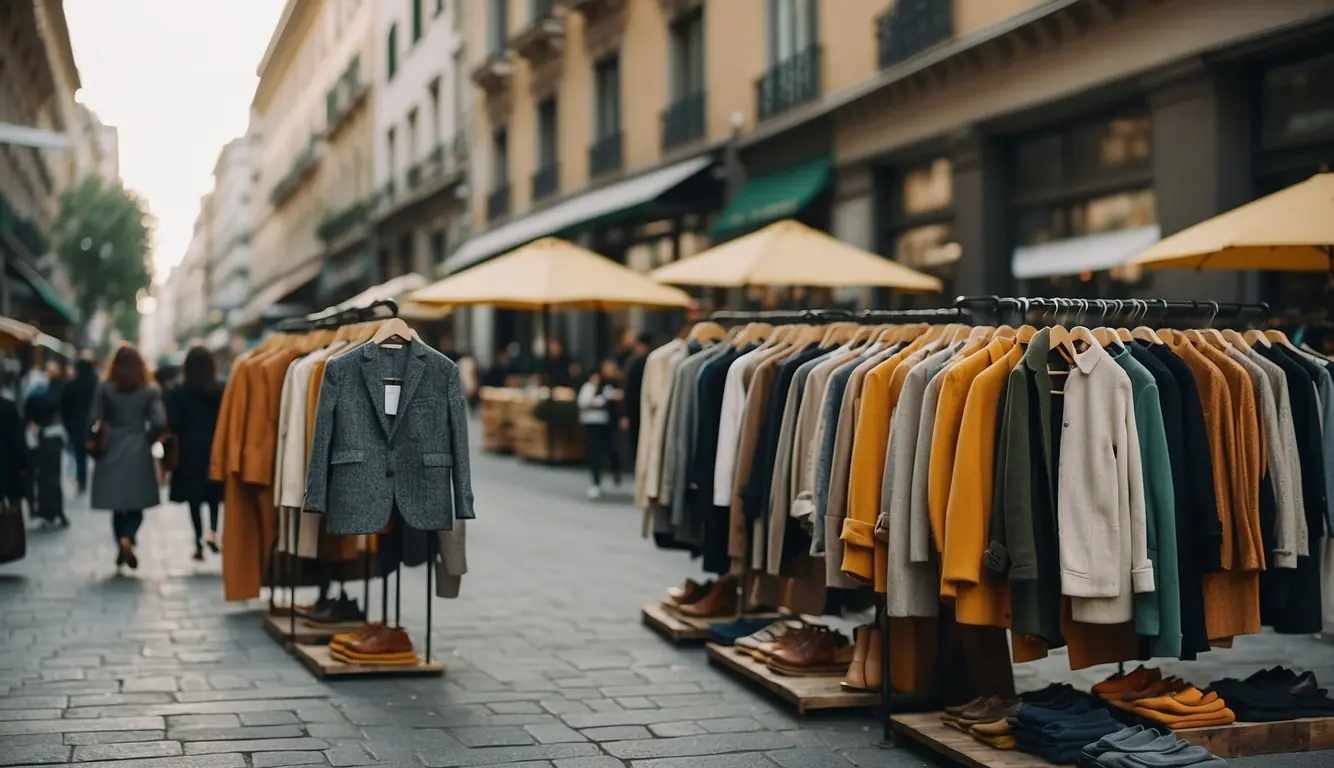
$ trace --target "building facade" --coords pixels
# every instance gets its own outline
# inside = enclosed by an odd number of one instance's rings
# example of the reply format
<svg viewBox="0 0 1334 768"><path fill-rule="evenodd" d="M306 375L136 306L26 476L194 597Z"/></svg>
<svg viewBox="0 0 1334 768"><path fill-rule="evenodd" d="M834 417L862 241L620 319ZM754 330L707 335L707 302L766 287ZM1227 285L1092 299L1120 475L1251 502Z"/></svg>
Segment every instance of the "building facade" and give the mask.
<svg viewBox="0 0 1334 768"><path fill-rule="evenodd" d="M330 233L348 220L360 220L359 210L372 195L371 118L369 106L374 94L369 79L374 7L374 0L289 0L258 69L260 81L251 107L256 171L249 301L234 321L239 328L254 334L273 313L316 310L327 303L328 285L320 273L358 249L367 235L363 227L351 227L335 236Z"/></svg>
<svg viewBox="0 0 1334 768"><path fill-rule="evenodd" d="M179 349L187 349L193 345L203 343L210 332L211 313L210 309L213 286L214 249L210 224L214 194L210 192L201 198L199 211L194 222L191 239L176 271L177 282L174 293L175 308L173 314L175 337Z"/></svg>
<svg viewBox="0 0 1334 768"><path fill-rule="evenodd" d="M0 140L0 314L36 324L56 336L68 338L76 319L66 277L50 253L49 234L56 218L60 192L80 176L77 155L70 148L80 146L79 120L74 96L80 85L60 0L21 0L0 4L0 74L0 125L6 129ZM63 136L56 146L47 139L53 134Z"/></svg>
<svg viewBox="0 0 1334 768"><path fill-rule="evenodd" d="M211 250L208 306L210 314L206 342L212 352L228 361L236 352L241 343L229 330L249 299L252 227L256 173L253 160L253 137L248 135L230 141L221 151L214 168L208 227Z"/></svg>

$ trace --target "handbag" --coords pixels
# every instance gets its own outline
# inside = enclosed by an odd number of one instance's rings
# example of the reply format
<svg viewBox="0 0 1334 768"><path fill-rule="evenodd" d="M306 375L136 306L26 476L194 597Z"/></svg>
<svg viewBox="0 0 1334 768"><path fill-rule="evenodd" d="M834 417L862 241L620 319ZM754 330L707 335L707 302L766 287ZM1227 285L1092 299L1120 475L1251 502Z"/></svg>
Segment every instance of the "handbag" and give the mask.
<svg viewBox="0 0 1334 768"><path fill-rule="evenodd" d="M26 529L21 509L18 503L4 503L0 496L0 564L11 562L21 559L26 555Z"/></svg>
<svg viewBox="0 0 1334 768"><path fill-rule="evenodd" d="M88 456L94 459L99 459L106 455L108 431L105 419L104 401L105 392L99 394L97 405L97 413L98 417L91 427L89 435L85 441L85 451Z"/></svg>
<svg viewBox="0 0 1334 768"><path fill-rule="evenodd" d="M179 439L172 433L168 432L163 434L159 441L163 450L163 455L160 461L161 467L164 473L173 473L177 471L179 466Z"/></svg>

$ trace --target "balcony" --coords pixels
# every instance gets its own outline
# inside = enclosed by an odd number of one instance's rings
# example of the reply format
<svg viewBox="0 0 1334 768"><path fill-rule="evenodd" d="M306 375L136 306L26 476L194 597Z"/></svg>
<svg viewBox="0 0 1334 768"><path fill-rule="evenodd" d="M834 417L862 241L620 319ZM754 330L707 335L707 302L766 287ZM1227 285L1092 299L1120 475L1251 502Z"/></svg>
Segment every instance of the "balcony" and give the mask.
<svg viewBox="0 0 1334 768"><path fill-rule="evenodd" d="M367 201L357 201L341 209L328 213L317 226L316 233L320 240L327 245L366 221L371 208Z"/></svg>
<svg viewBox="0 0 1334 768"><path fill-rule="evenodd" d="M589 21L619 12L626 5L626 0L557 0L556 4L562 6L570 12L582 14Z"/></svg>
<svg viewBox="0 0 1334 768"><path fill-rule="evenodd" d="M487 196L487 221L495 221L508 215L510 211L511 197L511 187L507 182L496 186Z"/></svg>
<svg viewBox="0 0 1334 768"><path fill-rule="evenodd" d="M276 208L280 207L294 196L304 182L313 174L319 163L318 148L318 139L312 135L306 148L301 151L293 160L291 167L279 180L270 191L269 199L271 204Z"/></svg>
<svg viewBox="0 0 1334 768"><path fill-rule="evenodd" d="M589 150L589 158L590 176L596 177L622 170L623 163L623 133L618 131L606 135L596 140Z"/></svg>
<svg viewBox="0 0 1334 768"><path fill-rule="evenodd" d="M455 161L461 164L466 163L469 149L468 144L468 136L466 131L461 130L455 133L452 142L452 154Z"/></svg>
<svg viewBox="0 0 1334 768"><path fill-rule="evenodd" d="M550 14L536 15L536 8L535 15L530 24L512 37L509 42L509 48L519 56L536 66L559 56L563 48L565 32L564 27L564 19Z"/></svg>
<svg viewBox="0 0 1334 768"><path fill-rule="evenodd" d="M555 195L559 189L559 165L556 161L538 169L532 176L531 180L532 188L532 200L537 201Z"/></svg>
<svg viewBox="0 0 1334 768"><path fill-rule="evenodd" d="M406 176L407 186L409 192L417 190L421 186L422 178L422 164L418 163L412 165L408 168Z"/></svg>
<svg viewBox="0 0 1334 768"><path fill-rule="evenodd" d="M432 149L425 164L430 168L432 175L440 175L444 173L445 169L445 148L443 144L438 144Z"/></svg>
<svg viewBox="0 0 1334 768"><path fill-rule="evenodd" d="M493 95L504 91L507 87L514 70L514 63L507 53L492 54L472 70L471 77L472 81L489 95Z"/></svg>
<svg viewBox="0 0 1334 768"><path fill-rule="evenodd" d="M704 139L705 134L705 94L702 92L686 96L668 106L662 113L662 150L667 151Z"/></svg>
<svg viewBox="0 0 1334 768"><path fill-rule="evenodd" d="M876 19L876 31L878 43L878 65L883 69L904 61L936 45L952 38L954 34L953 0L896 0L891 9Z"/></svg>
<svg viewBox="0 0 1334 768"><path fill-rule="evenodd" d="M821 47L813 45L770 68L756 83L757 117L761 121L775 117L818 99L821 92L821 79L820 75Z"/></svg>

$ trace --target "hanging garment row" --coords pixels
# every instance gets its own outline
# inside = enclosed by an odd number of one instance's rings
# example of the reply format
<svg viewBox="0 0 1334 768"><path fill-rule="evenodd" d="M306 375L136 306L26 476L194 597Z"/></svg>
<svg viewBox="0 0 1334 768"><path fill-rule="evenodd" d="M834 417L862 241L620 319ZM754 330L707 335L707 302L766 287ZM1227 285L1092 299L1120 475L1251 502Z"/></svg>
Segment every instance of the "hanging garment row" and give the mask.
<svg viewBox="0 0 1334 768"><path fill-rule="evenodd" d="M1072 667L1154 656L1186 659L1267 625L1289 633L1321 632L1321 543L1330 509L1325 490L1334 453L1334 395L1329 360L1273 331L1120 327L1117 308L1062 302L1063 313L1092 327L1038 321L1018 327L920 323L874 326L874 316L813 326L816 315L748 324L732 330L703 326L652 353L646 362L639 458L636 497L652 518L656 541L703 555L705 569L720 574L738 560L771 574L805 573L831 587L870 587L885 595L891 617L935 618L943 602L960 625L1012 629L1015 661L1037 659L1053 648L1068 646Z"/></svg>
<svg viewBox="0 0 1334 768"><path fill-rule="evenodd" d="M456 597L467 564L464 520L473 516L466 428L466 410L457 368L396 318L377 318L381 306L396 311L392 302L380 302L365 309L319 315L278 325L278 333L238 358L227 381L209 474L225 484L224 596L229 601L256 599L271 567L270 552L301 558L321 588L319 601L302 612L316 619L339 620L359 619L362 611L345 595L333 601L327 597L328 582L362 579L370 553L376 575L390 574L399 564L412 566L435 559L438 597ZM369 470L380 473L373 483L362 476ZM390 442L395 446L398 462L390 462Z"/></svg>

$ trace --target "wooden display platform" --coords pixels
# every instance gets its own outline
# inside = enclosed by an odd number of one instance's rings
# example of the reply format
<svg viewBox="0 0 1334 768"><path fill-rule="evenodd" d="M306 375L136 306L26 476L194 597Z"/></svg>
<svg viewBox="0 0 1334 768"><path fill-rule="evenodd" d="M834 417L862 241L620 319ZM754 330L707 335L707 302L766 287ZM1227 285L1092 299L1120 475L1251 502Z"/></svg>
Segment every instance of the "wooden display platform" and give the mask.
<svg viewBox="0 0 1334 768"><path fill-rule="evenodd" d="M437 660L433 660L429 663L421 662L414 666L380 666L344 664L333 659L327 645L295 645L295 655L318 679L353 677L434 676L442 676L444 672L444 664Z"/></svg>
<svg viewBox="0 0 1334 768"><path fill-rule="evenodd" d="M288 636L292 629L292 624L289 613L281 615L270 614L265 617L265 627L269 634L279 641L289 645L293 643L300 644L326 644L334 635L355 630L364 625L364 621L324 624L311 622L298 617L295 622L295 635Z"/></svg>
<svg viewBox="0 0 1334 768"><path fill-rule="evenodd" d="M641 614L642 623L673 643L687 643L705 640L708 636L707 624L702 629L697 622L693 622L668 609L660 603L650 603L642 607Z"/></svg>
<svg viewBox="0 0 1334 768"><path fill-rule="evenodd" d="M1282 754L1318 750L1334 749L1334 716L1263 723L1239 723L1223 726L1178 730L1175 735L1224 759L1274 754Z"/></svg>
<svg viewBox="0 0 1334 768"><path fill-rule="evenodd" d="M1053 764L1024 752L996 749L977 740L967 734L945 725L940 721L940 712L891 716L891 724L894 735L899 738L910 740L959 765L971 768L1050 768Z"/></svg>
<svg viewBox="0 0 1334 768"><path fill-rule="evenodd" d="M710 663L723 668L785 700L796 707L799 715L815 710L878 707L881 701L880 694L873 692L858 692L845 690L840 684L843 676L792 677L775 674L762 664L730 647L714 643L706 643L706 651Z"/></svg>

